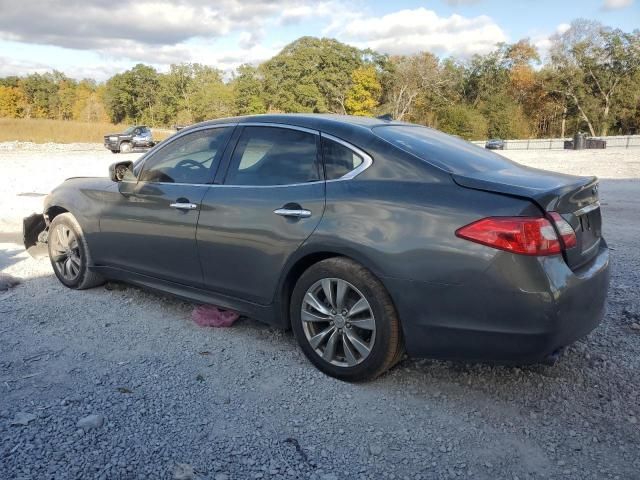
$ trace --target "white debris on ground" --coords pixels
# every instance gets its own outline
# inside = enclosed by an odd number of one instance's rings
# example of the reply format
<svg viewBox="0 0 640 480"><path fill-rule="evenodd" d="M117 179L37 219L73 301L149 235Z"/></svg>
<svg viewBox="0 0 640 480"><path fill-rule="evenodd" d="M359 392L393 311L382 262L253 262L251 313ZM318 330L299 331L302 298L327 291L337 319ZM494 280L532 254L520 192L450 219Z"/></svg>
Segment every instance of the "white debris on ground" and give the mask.
<svg viewBox="0 0 640 480"><path fill-rule="evenodd" d="M579 479L638 478L640 462L640 287L640 150L570 151L504 151L507 156L531 166L600 177L605 235L612 249L612 283L606 318L597 331L568 349L556 366L505 367L407 359L374 383L347 384L322 375L303 357L291 335L247 319L227 329L201 328L190 320L192 304L134 288L73 291L63 288L53 275L47 259L31 260L20 245L22 217L39 209L43 195L69 176L106 175L108 165L116 160L137 158L138 154L114 155L99 146L81 152L70 146L7 148L0 143L2 182L0 193L0 271L22 281L0 295L0 478L180 478L209 479L280 478L347 479L374 478L419 479L472 478L476 479L555 478Z"/></svg>

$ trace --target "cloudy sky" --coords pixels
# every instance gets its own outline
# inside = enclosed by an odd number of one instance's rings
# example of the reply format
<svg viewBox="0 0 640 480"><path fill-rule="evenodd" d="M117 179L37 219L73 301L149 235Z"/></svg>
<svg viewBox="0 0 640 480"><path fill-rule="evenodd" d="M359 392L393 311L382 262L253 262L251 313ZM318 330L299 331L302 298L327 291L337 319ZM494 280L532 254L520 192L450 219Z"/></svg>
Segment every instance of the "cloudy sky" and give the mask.
<svg viewBox="0 0 640 480"><path fill-rule="evenodd" d="M640 26L640 0L434 0L426 1L404 0L254 0L0 0L0 76L46 71L55 68L77 78L92 77L101 80L141 62L153 65L164 71L170 63L195 62L213 65L228 72L242 63L256 63L272 56L288 43L303 35L328 36L359 47L369 47L388 54L404 54L427 50L437 54L464 57L489 51L495 43L528 37L544 51L550 35L566 28L569 22L579 16L631 31Z"/></svg>

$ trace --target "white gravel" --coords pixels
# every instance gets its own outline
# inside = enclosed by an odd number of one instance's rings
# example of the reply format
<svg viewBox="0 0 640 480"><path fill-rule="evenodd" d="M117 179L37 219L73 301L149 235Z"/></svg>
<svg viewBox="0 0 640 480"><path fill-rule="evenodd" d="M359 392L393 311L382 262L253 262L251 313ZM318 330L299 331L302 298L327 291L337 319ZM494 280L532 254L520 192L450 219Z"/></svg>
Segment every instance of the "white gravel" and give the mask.
<svg viewBox="0 0 640 480"><path fill-rule="evenodd" d="M83 151L63 146L21 148L0 144L1 185L0 194L0 272L19 278L23 283L0 294L0 479L65 478L143 479L152 478L212 479L281 478L350 479L509 478L640 479L640 329L640 264L640 150L504 152L513 159L537 167L601 177L605 235L612 248L613 276L607 315L602 325L586 339L571 347L556 366L502 367L409 359L375 382L351 385L323 376L303 358L290 333L272 329L250 320L241 320L229 329L198 328L190 319L191 304L133 288L98 288L81 292L66 290L54 277L47 259L30 259L19 244L22 217L39 209L43 195L68 176L105 175L108 164L123 157L91 146Z"/></svg>

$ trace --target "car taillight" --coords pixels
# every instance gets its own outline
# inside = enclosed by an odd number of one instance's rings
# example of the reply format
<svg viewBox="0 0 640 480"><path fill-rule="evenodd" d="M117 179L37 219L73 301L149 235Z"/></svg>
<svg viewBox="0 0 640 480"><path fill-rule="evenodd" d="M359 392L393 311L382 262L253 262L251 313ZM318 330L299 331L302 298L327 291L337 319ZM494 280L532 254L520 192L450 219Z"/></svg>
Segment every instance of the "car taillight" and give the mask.
<svg viewBox="0 0 640 480"><path fill-rule="evenodd" d="M518 254L540 256L552 255L561 253L562 247L553 225L546 218L536 217L487 217L460 228L455 232L458 237L488 246Z"/></svg>
<svg viewBox="0 0 640 480"><path fill-rule="evenodd" d="M552 219L559 233L565 248L567 249L570 248L575 247L577 243L576 234L574 230L571 226L559 213L555 212L549 212L549 215Z"/></svg>

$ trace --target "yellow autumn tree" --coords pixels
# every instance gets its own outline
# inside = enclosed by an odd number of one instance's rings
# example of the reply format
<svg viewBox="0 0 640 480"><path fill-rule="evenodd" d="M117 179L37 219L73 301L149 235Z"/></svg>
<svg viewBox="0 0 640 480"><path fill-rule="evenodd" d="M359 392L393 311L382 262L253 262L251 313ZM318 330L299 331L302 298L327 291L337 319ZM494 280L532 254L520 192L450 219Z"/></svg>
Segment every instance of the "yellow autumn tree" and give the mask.
<svg viewBox="0 0 640 480"><path fill-rule="evenodd" d="M352 84L347 92L344 103L347 114L362 116L370 116L374 114L375 109L378 105L382 91L382 87L378 79L376 70L373 66L359 67L353 71L351 76Z"/></svg>
<svg viewBox="0 0 640 480"><path fill-rule="evenodd" d="M21 90L17 87L6 86L0 85L0 117L17 118L21 117L24 106L24 95Z"/></svg>

